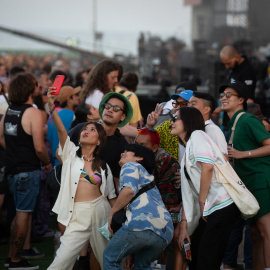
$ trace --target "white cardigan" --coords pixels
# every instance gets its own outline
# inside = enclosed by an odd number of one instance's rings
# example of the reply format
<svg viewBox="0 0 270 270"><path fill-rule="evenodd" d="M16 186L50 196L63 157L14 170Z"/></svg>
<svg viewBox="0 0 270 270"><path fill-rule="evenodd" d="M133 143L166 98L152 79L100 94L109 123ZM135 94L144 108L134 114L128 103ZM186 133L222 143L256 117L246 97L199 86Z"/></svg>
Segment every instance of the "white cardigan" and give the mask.
<svg viewBox="0 0 270 270"><path fill-rule="evenodd" d="M59 215L58 216L57 220L64 225L67 226L71 218L74 206L74 200L81 172L84 167L84 161L75 154L79 147L75 146L74 142L71 142L69 137L67 137L63 150L60 144L58 153L61 157L63 164L61 176L61 185L59 193L55 204L52 211ZM105 170L101 169L102 178L102 182L100 188L102 194L105 198L112 199L116 197L112 174L110 168L106 163L108 176L106 180Z"/></svg>

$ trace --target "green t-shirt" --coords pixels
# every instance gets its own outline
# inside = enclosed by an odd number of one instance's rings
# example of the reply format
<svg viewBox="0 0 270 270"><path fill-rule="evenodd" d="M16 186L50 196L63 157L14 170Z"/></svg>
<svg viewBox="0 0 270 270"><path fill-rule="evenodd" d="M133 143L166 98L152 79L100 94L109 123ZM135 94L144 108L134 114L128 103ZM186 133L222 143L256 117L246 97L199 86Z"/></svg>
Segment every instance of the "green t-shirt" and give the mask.
<svg viewBox="0 0 270 270"><path fill-rule="evenodd" d="M262 122L255 116L248 113L244 113L239 119L236 125L233 141L233 148L240 151L244 151L253 150L258 148L262 146L261 142L266 139L270 137L270 135L265 128ZM252 191L258 189L269 187L270 189L270 156L266 156L264 157L254 158L234 159L234 166L235 170L241 179L251 192ZM246 112L243 110L238 110L233 116L229 123L229 127L230 133L236 117L240 112Z"/></svg>

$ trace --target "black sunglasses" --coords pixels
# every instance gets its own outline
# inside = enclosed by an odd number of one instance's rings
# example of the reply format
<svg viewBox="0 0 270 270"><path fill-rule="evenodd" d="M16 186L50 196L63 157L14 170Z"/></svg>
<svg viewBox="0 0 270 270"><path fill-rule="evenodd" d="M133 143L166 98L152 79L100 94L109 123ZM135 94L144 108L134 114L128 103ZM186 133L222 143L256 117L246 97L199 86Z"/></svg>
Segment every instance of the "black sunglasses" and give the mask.
<svg viewBox="0 0 270 270"><path fill-rule="evenodd" d="M231 93L232 92L228 92L226 93L222 93L219 95L221 100L225 95L228 100L231 96L235 96L239 97L239 95Z"/></svg>
<svg viewBox="0 0 270 270"><path fill-rule="evenodd" d="M173 123L174 122L177 120L181 120L181 118L176 116L173 116L172 119Z"/></svg>
<svg viewBox="0 0 270 270"><path fill-rule="evenodd" d="M104 106L105 109L108 110L112 107L114 112L119 112L121 109L124 113L124 111L120 106L116 105L112 105L109 103L105 103Z"/></svg>
<svg viewBox="0 0 270 270"><path fill-rule="evenodd" d="M175 108L179 107L177 106L183 107L187 107L189 102L185 101L180 102L176 101L174 101L173 103L172 101L172 106Z"/></svg>

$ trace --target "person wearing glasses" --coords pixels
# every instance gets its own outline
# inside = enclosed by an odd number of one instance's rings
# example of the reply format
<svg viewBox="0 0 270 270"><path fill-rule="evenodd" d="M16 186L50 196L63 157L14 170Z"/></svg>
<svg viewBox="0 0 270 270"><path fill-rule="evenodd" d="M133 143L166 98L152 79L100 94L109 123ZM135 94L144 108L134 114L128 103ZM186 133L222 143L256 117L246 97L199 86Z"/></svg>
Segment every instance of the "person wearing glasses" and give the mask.
<svg viewBox="0 0 270 270"><path fill-rule="evenodd" d="M178 143L178 140L176 136L172 136L171 133L171 124L169 119L158 126L154 127L158 132L160 136L160 147L162 148L171 154L181 163L181 161L185 151L184 147ZM181 107L185 107L188 106L188 103L193 94L193 90L185 90L181 92L180 93L171 95L171 99L173 100L172 105L175 111ZM151 128L155 126L162 111L162 106L160 109L158 103L154 111L148 115L146 127Z"/></svg>
<svg viewBox="0 0 270 270"><path fill-rule="evenodd" d="M246 186L256 198L260 206L259 212L252 218L248 220L248 222L253 243L253 269L270 269L270 180L270 135L266 130L261 120L253 115L246 113L248 96L245 84L235 80L233 83L221 86L219 90L220 94L220 102L224 111L226 111L230 119L229 124L230 133L237 116L242 112L245 112L240 117L236 125L234 134L232 147L228 147L228 152L229 158L233 158L234 162L234 169Z"/></svg>
<svg viewBox="0 0 270 270"><path fill-rule="evenodd" d="M204 269L213 270L219 269L224 254L226 249L226 245L232 226L240 214L240 212L222 184L217 182L214 172L214 162L226 163L226 161L221 152L215 150L216 146L212 139L205 133L205 122L200 111L193 107L182 107L176 113L171 122L172 127L171 134L179 137L179 142L187 148L181 164L181 186L183 205L180 225L179 244L181 250L183 247L183 242L186 238L191 244L191 253L192 259L189 269L194 270Z"/></svg>
<svg viewBox="0 0 270 270"><path fill-rule="evenodd" d="M66 227L65 231L61 239L61 244L56 253L56 257L48 269L72 269L75 261L80 251L87 241L90 241L92 249L103 270L103 252L108 242L99 232L98 228L102 227L108 220L111 207L115 201L116 195L111 170L107 164L106 169L102 169L102 160L99 154L101 148L105 145L106 139L106 134L102 125L96 122L90 122L84 125L79 134L78 139L78 146L71 142L65 127L61 119L55 109L54 103L57 96L52 95L55 88L51 87L48 92L48 102L52 118L58 133L59 141L59 149L58 153L63 163L61 175L61 184L58 196L52 211L57 214L57 221Z"/></svg>

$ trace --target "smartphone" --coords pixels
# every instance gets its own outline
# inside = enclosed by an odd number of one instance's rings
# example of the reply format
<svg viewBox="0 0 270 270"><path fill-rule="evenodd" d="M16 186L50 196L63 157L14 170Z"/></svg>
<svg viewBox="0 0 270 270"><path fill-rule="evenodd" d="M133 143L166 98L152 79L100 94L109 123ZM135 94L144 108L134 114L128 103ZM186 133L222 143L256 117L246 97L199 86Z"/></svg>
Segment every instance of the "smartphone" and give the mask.
<svg viewBox="0 0 270 270"><path fill-rule="evenodd" d="M192 260L191 255L191 249L190 244L186 238L183 242L183 247L182 252L183 256L186 261L190 261Z"/></svg>
<svg viewBox="0 0 270 270"><path fill-rule="evenodd" d="M57 89L53 89L57 92L51 93L53 95L58 95L59 93L65 78L65 76L63 75L57 75L55 79L52 87L54 87Z"/></svg>

